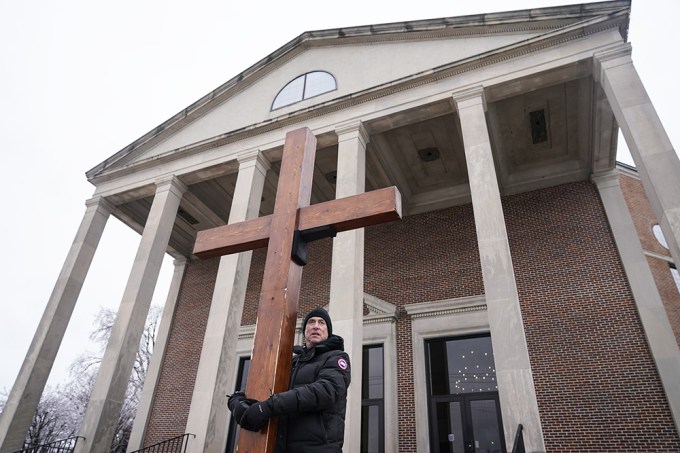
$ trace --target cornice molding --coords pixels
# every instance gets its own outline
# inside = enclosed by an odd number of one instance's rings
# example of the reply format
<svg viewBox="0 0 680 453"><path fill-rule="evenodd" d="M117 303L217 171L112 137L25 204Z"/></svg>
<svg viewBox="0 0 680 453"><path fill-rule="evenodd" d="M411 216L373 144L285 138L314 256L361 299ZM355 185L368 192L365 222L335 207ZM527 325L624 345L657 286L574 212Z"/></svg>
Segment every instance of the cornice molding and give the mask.
<svg viewBox="0 0 680 453"><path fill-rule="evenodd" d="M242 340L253 339L255 334L256 326L257 325L242 325L239 329L238 340Z"/></svg>
<svg viewBox="0 0 680 453"><path fill-rule="evenodd" d="M468 297L418 303L406 305L404 308L408 315L415 319L429 317L488 310L484 295Z"/></svg>
<svg viewBox="0 0 680 453"><path fill-rule="evenodd" d="M434 82L549 48L596 33L621 26L621 22L628 14L628 9L622 9L607 15L582 21L524 41L405 77L369 89L295 111L169 151L117 169L107 171L106 167L134 152L143 152L155 144L153 140L187 124L202 113L225 101L235 92L227 93L238 84L241 91L256 80L246 80L246 72L252 75L259 71L264 75L265 68L249 69L192 105L141 138L86 173L89 180L94 183L114 178L163 162L179 159L196 153L286 127L321 116ZM276 58L271 55L259 63L266 61L267 73L286 62L280 58L293 51L292 47ZM300 45L305 34L290 42L300 53L307 47ZM486 29L478 34L490 34L492 30ZM515 31L521 30L517 24ZM545 26L549 30L555 27ZM422 37L410 39L428 39ZM177 125L181 119L184 123ZM375 37L369 41L375 42Z"/></svg>
<svg viewBox="0 0 680 453"><path fill-rule="evenodd" d="M398 315L398 310L396 306L388 302L364 292L364 303L369 313L363 317L363 325L382 323L396 323Z"/></svg>

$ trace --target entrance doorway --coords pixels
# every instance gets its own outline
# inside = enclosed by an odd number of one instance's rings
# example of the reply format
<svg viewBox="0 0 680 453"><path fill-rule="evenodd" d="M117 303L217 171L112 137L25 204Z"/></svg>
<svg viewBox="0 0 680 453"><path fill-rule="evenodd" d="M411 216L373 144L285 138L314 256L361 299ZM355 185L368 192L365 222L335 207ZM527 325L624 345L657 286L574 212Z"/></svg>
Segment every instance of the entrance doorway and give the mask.
<svg viewBox="0 0 680 453"><path fill-rule="evenodd" d="M428 371L428 402L431 451L437 453L501 453L506 451L503 437L501 415L496 382L496 375L490 336L480 336L431 340L426 343L426 356Z"/></svg>

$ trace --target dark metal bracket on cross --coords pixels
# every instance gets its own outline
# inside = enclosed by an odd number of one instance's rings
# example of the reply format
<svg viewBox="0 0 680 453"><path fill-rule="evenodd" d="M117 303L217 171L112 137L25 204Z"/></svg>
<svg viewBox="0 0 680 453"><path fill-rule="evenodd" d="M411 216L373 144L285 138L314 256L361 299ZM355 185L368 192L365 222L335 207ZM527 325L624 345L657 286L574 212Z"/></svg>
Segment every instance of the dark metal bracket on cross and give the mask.
<svg viewBox="0 0 680 453"><path fill-rule="evenodd" d="M316 139L308 128L301 128L287 133L284 146L273 214L246 221L199 232L195 243L194 254L201 259L268 247L258 311L252 358L246 392L247 397L262 400L289 388L302 268L306 263L306 244L312 240L335 236L336 233L401 219L401 197L395 186L310 206L316 145ZM273 452L276 446L277 420L273 418L266 428L256 433L241 429L238 452Z"/></svg>

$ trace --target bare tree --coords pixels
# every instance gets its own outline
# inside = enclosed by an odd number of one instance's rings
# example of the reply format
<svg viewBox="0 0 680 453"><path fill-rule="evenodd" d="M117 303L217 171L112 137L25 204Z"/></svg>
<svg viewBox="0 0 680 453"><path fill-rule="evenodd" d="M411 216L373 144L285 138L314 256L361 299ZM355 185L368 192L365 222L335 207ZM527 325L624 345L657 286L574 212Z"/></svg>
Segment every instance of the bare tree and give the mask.
<svg viewBox="0 0 680 453"><path fill-rule="evenodd" d="M54 388L47 387L44 391L26 437L24 448L34 447L70 437L75 436L82 422L87 404L96 379L97 373L116 318L116 312L110 309L102 308L95 318L94 330L90 333L90 338L97 347L97 352L85 352L74 361L70 368L70 380L62 386ZM116 424L115 433L110 453L122 453L126 451L143 385L155 344L162 308L157 306L151 306L127 389L121 412ZM3 388L0 392L0 413L4 408L9 393Z"/></svg>
<svg viewBox="0 0 680 453"><path fill-rule="evenodd" d="M75 436L81 419L73 412L71 402L59 386L52 388L48 386L44 391L26 435L23 448L28 448L35 447L70 437ZM0 393L0 413L4 409L8 396L6 389L3 389Z"/></svg>
<svg viewBox="0 0 680 453"><path fill-rule="evenodd" d="M74 417L69 399L61 392L59 387L55 388L47 388L40 401L26 437L24 448L35 447L70 437L75 436L77 427L80 420Z"/></svg>
<svg viewBox="0 0 680 453"><path fill-rule="evenodd" d="M157 306L152 306L149 311L131 375L128 385L124 402L116 425L114 438L112 443L111 452L122 452L126 450L143 387L144 381L149 365L155 344L162 308ZM110 309L102 308L96 317L94 330L90 333L90 338L98 347L98 351L94 353L84 353L72 364L70 372L72 385L69 390L71 400L76 402L81 421L93 387L100 364L116 318L116 312Z"/></svg>

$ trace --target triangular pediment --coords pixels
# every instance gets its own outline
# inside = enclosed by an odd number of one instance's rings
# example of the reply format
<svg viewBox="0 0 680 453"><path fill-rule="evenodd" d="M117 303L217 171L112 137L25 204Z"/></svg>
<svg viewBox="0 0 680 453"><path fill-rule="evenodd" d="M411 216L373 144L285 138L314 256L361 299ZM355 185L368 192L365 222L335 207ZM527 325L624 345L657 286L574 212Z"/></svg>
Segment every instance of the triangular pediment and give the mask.
<svg viewBox="0 0 680 453"><path fill-rule="evenodd" d="M540 48L540 41L560 42L560 33L573 34L575 24L582 27L629 7L629 1L611 2L542 9L347 28L304 33L167 121L88 172L87 176L92 180L105 173L170 156L209 142L214 143L222 137L236 136L260 128L270 129L285 126L286 122L315 110L317 114L342 107L342 102L364 96L385 95L390 89L397 90L406 82L425 80L456 65L470 65L477 60L523 46L532 49ZM272 111L272 103L276 95L288 82L309 71L325 71L336 79L337 89Z"/></svg>
<svg viewBox="0 0 680 453"><path fill-rule="evenodd" d="M135 158L141 160L168 152L233 131L266 121L270 121L303 109L345 98L410 77L414 77L450 63L462 60L538 36L536 32L510 35L459 37L426 41L403 41L374 43L366 45L335 45L306 49L287 62L261 78L245 89L160 143ZM337 89L272 111L272 104L277 94L286 84L301 75L314 71L323 71L333 76L337 83Z"/></svg>
<svg viewBox="0 0 680 453"><path fill-rule="evenodd" d="M396 319L398 312L397 307L394 305L377 297L371 295L367 293L364 293L364 304L369 313L364 316L364 322L371 322Z"/></svg>

